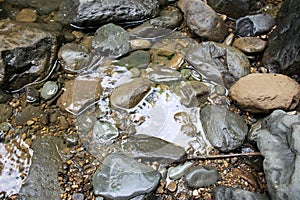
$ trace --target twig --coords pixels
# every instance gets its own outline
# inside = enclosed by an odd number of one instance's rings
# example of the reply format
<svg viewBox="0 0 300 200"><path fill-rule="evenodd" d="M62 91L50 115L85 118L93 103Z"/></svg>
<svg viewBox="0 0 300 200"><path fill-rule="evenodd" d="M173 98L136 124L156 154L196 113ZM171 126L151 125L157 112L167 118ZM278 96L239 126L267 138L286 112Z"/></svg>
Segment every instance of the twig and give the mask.
<svg viewBox="0 0 300 200"><path fill-rule="evenodd" d="M199 156L194 156L188 157L188 160L200 159L201 160L212 159L227 158L236 157L253 156L261 156L261 153L259 152L253 152L249 153L243 153L227 154L221 154L215 155Z"/></svg>

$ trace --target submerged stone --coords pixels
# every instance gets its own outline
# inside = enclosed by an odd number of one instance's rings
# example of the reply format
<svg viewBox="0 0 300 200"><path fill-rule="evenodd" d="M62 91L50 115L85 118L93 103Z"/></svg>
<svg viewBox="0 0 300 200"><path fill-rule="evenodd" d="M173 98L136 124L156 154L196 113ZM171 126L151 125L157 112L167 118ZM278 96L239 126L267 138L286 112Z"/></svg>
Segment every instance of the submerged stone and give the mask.
<svg viewBox="0 0 300 200"><path fill-rule="evenodd" d="M146 51L138 50L133 52L128 56L123 58L122 58L115 63L117 65L123 66L127 68L127 69L136 68L140 69L144 68L148 68L147 67L150 62L150 54Z"/></svg>
<svg viewBox="0 0 300 200"><path fill-rule="evenodd" d="M192 165L193 167L193 163L191 162L187 162L182 165L179 165L175 167L170 167L168 171L168 177L172 180L177 180L181 178L185 173L187 169L189 169Z"/></svg>
<svg viewBox="0 0 300 200"><path fill-rule="evenodd" d="M155 190L159 183L161 177L159 172L143 164L136 161L132 158L128 157L124 155L115 154L111 154L106 157L102 164L102 167L96 171L93 177L93 183L94 193L103 197L111 199L122 200L129 199L136 196L149 193Z"/></svg>
<svg viewBox="0 0 300 200"><path fill-rule="evenodd" d="M205 166L194 166L188 170L184 176L184 179L188 186L192 188L195 188L206 187L213 184L217 182L219 178L219 174L217 170L217 169L212 168Z"/></svg>
<svg viewBox="0 0 300 200"><path fill-rule="evenodd" d="M55 96L57 94L58 90L58 86L55 82L49 81L47 81L43 86L42 90L41 91L41 95L43 99L48 100Z"/></svg>
<svg viewBox="0 0 300 200"><path fill-rule="evenodd" d="M154 82L159 84L160 83L168 83L177 82L181 80L182 78L182 76L180 72L170 68L166 67L159 67L153 70L154 71L149 72L149 79Z"/></svg>
<svg viewBox="0 0 300 200"><path fill-rule="evenodd" d="M236 200L240 199L247 200L269 200L269 198L267 195L263 194L256 193L245 190L240 189L236 188L232 188L223 186L219 186L213 189L213 194L214 200Z"/></svg>

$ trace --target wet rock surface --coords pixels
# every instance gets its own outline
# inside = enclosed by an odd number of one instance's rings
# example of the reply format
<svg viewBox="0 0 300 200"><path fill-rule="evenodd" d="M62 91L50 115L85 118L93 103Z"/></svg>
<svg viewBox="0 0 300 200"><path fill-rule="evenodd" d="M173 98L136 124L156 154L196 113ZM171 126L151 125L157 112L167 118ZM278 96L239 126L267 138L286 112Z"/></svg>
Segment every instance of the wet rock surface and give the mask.
<svg viewBox="0 0 300 200"><path fill-rule="evenodd" d="M225 152L231 151L241 146L247 134L248 130L247 126L244 120L240 116L235 114L231 112L226 108L220 106L213 105L207 106L201 110L201 121L203 125L206 135L213 146L218 149Z"/></svg>
<svg viewBox="0 0 300 200"><path fill-rule="evenodd" d="M233 99L246 111L259 113L268 112L275 109L282 109L289 110L293 109L298 105L299 99L299 84L292 79L284 75L276 74L251 74L241 79L230 88L230 94Z"/></svg>
<svg viewBox="0 0 300 200"><path fill-rule="evenodd" d="M298 81L300 73L299 70L299 49L300 37L298 33L300 27L298 19L299 19L299 1L284 1L284 3L278 14L277 21L277 25L274 31L270 35L268 47L264 53L263 61L265 65L271 72L283 73L291 76L295 75Z"/></svg>
<svg viewBox="0 0 300 200"><path fill-rule="evenodd" d="M93 177L94 191L96 195L100 195L107 198L114 199L129 199L135 197L139 195L148 193L154 190L157 186L159 182L160 178L160 173L147 166L138 162L131 158L123 155L111 154L107 157L106 157L102 164L101 170L97 170Z"/></svg>
<svg viewBox="0 0 300 200"><path fill-rule="evenodd" d="M267 42L258 38L254 37L240 37L242 38L238 38L234 41L233 46L241 50L242 52L250 54L262 52L266 47L267 46Z"/></svg>
<svg viewBox="0 0 300 200"><path fill-rule="evenodd" d="M2 21L0 24L0 41L2 45L0 50L1 54L0 77L0 83L2 87L11 90L18 89L31 82L39 78L40 79L46 76L54 63L57 46L56 38L49 33L41 30L27 27L15 23Z"/></svg>
<svg viewBox="0 0 300 200"><path fill-rule="evenodd" d="M189 169L184 176L184 178L188 186L192 188L196 188L208 186L212 184L216 183L219 178L219 175L216 169L211 169L204 166L197 166Z"/></svg>
<svg viewBox="0 0 300 200"><path fill-rule="evenodd" d="M269 197L266 195L255 193L245 190L240 189L232 188L221 186L217 187L213 190L213 196L215 200L236 200L240 199L249 200L269 200Z"/></svg>
<svg viewBox="0 0 300 200"><path fill-rule="evenodd" d="M299 124L300 122L299 113L290 114L280 110L276 110L269 116L264 119L261 129L258 133L257 143L260 150L265 159L264 160L264 171L266 175L266 179L268 184L269 193L272 199L299 199L299 193L300 193L298 185L300 181L299 176L299 161L297 153L299 150Z"/></svg>

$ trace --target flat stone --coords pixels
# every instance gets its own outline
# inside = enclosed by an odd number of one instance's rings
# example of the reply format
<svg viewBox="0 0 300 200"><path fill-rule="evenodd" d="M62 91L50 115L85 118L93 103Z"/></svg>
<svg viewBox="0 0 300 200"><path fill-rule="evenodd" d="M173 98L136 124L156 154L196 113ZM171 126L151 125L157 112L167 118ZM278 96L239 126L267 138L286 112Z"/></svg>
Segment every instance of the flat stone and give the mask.
<svg viewBox="0 0 300 200"><path fill-rule="evenodd" d="M16 19L18 21L28 22L32 22L36 21L37 17L37 13L32 9L23 9L17 14Z"/></svg>
<svg viewBox="0 0 300 200"><path fill-rule="evenodd" d="M235 199L252 200L269 200L269 198L267 195L263 194L256 193L245 190L240 189L236 188L232 188L223 186L219 186L213 189L213 194L214 200L231 200Z"/></svg>
<svg viewBox="0 0 300 200"><path fill-rule="evenodd" d="M256 37L240 37L242 38L238 38L234 41L233 46L241 50L242 52L247 53L257 53L261 52L266 48L267 44L267 42Z"/></svg>
<svg viewBox="0 0 300 200"><path fill-rule="evenodd" d="M140 69L145 68L149 65L150 61L150 55L148 51L146 51L139 50L137 51L131 52L129 56L122 58L115 63L115 65L118 65L126 67L128 69L130 69L134 67Z"/></svg>
<svg viewBox="0 0 300 200"><path fill-rule="evenodd" d="M184 179L187 184L190 188L195 188L206 187L213 184L217 182L219 178L219 174L217 170L206 166L194 166L188 170L184 176Z"/></svg>
<svg viewBox="0 0 300 200"><path fill-rule="evenodd" d="M168 177L172 180L177 180L181 178L186 172L186 170L190 168L190 167L194 165L193 164L192 162L187 162L182 165L179 165L175 167L170 167L168 171Z"/></svg>
<svg viewBox="0 0 300 200"><path fill-rule="evenodd" d="M166 83L177 82L181 80L182 78L182 76L180 72L167 67L159 67L153 70L154 71L149 72L149 79L154 82L159 84L160 83Z"/></svg>
<svg viewBox="0 0 300 200"><path fill-rule="evenodd" d="M232 99L236 101L239 106L246 111L257 113L265 113L277 109L292 110L298 105L300 97L300 87L298 83L292 79L284 75L278 74L250 74L240 80L230 88L230 95Z"/></svg>
<svg viewBox="0 0 300 200"><path fill-rule="evenodd" d="M151 162L155 161L160 163L169 164L174 162L178 162L183 160L186 158L186 154L185 150L181 147L175 145L158 138L140 134L138 135L132 136L130 137L121 144L122 148L122 153L123 153L132 157L136 159L141 159L144 161L151 161Z"/></svg>
<svg viewBox="0 0 300 200"><path fill-rule="evenodd" d="M153 82L152 82L147 79L139 78L137 78L127 83L123 84L115 89L113 91L110 97L111 103L111 104L114 108L125 109L129 109L135 107L145 96L150 90L153 85Z"/></svg>
<svg viewBox="0 0 300 200"><path fill-rule="evenodd" d="M124 200L154 191L158 185L161 177L159 172L143 164L136 161L132 158L128 157L124 155L115 154L111 154L106 157L102 164L102 167L96 171L93 177L93 186L95 195L99 195L106 198L120 200Z"/></svg>
<svg viewBox="0 0 300 200"><path fill-rule="evenodd" d="M25 107L25 109L21 112L17 114L15 118L17 126L18 125L26 125L27 123L27 121L31 120L33 118L40 118L43 113L43 111L38 107L32 106L30 103L29 105Z"/></svg>
<svg viewBox="0 0 300 200"><path fill-rule="evenodd" d="M228 30L224 22L218 15L215 11L204 2L201 0L180 0L178 3L178 7L181 9L184 14L184 17L187 23L187 26L198 35L203 38L209 40L218 42L223 41L227 34L228 34Z"/></svg>
<svg viewBox="0 0 300 200"><path fill-rule="evenodd" d="M183 15L181 11L176 7L168 7L167 10L164 10L162 11L160 16L149 20L149 23L155 27L157 27L173 29L177 27L179 27L183 20Z"/></svg>
<svg viewBox="0 0 300 200"><path fill-rule="evenodd" d="M230 112L227 108L215 105L209 105L202 109L200 115L202 124L206 135L212 146L224 152L228 152L240 147L243 143L248 131L248 127L247 127L246 123L242 117L234 113Z"/></svg>
<svg viewBox="0 0 300 200"><path fill-rule="evenodd" d="M6 104L0 104L0 123L5 122L12 116L12 107Z"/></svg>

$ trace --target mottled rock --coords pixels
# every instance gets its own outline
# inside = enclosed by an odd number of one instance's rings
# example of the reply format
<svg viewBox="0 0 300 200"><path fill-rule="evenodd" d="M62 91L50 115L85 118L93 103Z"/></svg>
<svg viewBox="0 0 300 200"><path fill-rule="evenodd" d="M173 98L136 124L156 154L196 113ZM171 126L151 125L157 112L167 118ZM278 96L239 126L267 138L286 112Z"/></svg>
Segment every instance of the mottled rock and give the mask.
<svg viewBox="0 0 300 200"><path fill-rule="evenodd" d="M278 74L250 74L240 80L230 88L230 95L237 103L240 107L247 111L257 113L265 113L275 109L280 109L289 110L293 109L298 105L300 97L300 87L298 83L292 79L284 75Z"/></svg>
<svg viewBox="0 0 300 200"><path fill-rule="evenodd" d="M95 51L103 56L112 57L119 57L129 52L129 35L126 30L119 26L118 26L111 23L100 27L95 33L94 37L92 41L92 46L95 50Z"/></svg>
<svg viewBox="0 0 300 200"><path fill-rule="evenodd" d="M275 19L270 16L271 15L265 14L257 14L255 15L251 15L240 18L236 21L236 28L237 32L239 35L244 37L249 36L255 36L259 35L264 34L270 31L271 29L276 23Z"/></svg>
<svg viewBox="0 0 300 200"><path fill-rule="evenodd" d="M32 9L23 9L17 14L16 19L16 21L31 22L37 21L36 20L37 16L36 12Z"/></svg>
<svg viewBox="0 0 300 200"><path fill-rule="evenodd" d="M57 20L65 24L71 24L78 27L99 27L99 25L106 23L114 22L121 23L138 21L156 16L159 12L159 4L158 0L119 0L104 1L102 0L87 1L75 0L63 0L60 6L60 9L58 13Z"/></svg>
<svg viewBox="0 0 300 200"><path fill-rule="evenodd" d="M0 123L3 122L7 121L12 115L12 107L6 104L0 104Z"/></svg>
<svg viewBox="0 0 300 200"><path fill-rule="evenodd" d="M141 159L144 161L156 161L160 163L168 164L181 161L185 159L186 154L185 150L181 147L175 145L158 138L150 136L144 135L139 134L139 135L132 136L122 143L122 153L126 154L127 155L136 159Z"/></svg>
<svg viewBox="0 0 300 200"><path fill-rule="evenodd" d="M300 142L300 117L299 113L293 114L286 113L281 110L277 110L263 120L262 129L258 132L257 141L258 147L264 158L263 167L267 183L268 191L272 200L279 200L286 199L290 200L295 199L299 199L300 189L299 190L300 178L299 160Z"/></svg>
<svg viewBox="0 0 300 200"><path fill-rule="evenodd" d="M32 164L30 168L29 174L24 185L22 187L18 195L18 199L22 200L35 199L60 199L60 195L63 191L59 185L57 178L58 172L64 170L60 167L64 164L61 155L62 150L65 146L60 139L52 136L47 136L45 137L39 137L33 142L32 147L34 152L32 160Z"/></svg>
<svg viewBox="0 0 300 200"><path fill-rule="evenodd" d="M213 184L217 182L219 178L219 174L217 170L218 169L211 168L207 166L194 166L189 169L184 176L184 179L188 186L192 188L196 188L205 187Z"/></svg>
<svg viewBox="0 0 300 200"><path fill-rule="evenodd" d="M149 20L149 23L155 27L157 27L173 29L177 27L181 24L183 20L183 16L180 10L176 7L171 7L171 9L169 8L165 11L166 12L162 11L160 16Z"/></svg>
<svg viewBox="0 0 300 200"><path fill-rule="evenodd" d="M127 68L128 69L130 69L134 67L139 69L143 68L147 68L147 67L150 62L150 55L148 51L137 50L139 51L135 51L131 53L130 54L130 55L119 60L114 64L118 65L123 66Z"/></svg>
<svg viewBox="0 0 300 200"><path fill-rule="evenodd" d="M33 106L29 104L30 105L26 106L24 110L16 115L16 119L15 117L16 123L18 125L26 125L26 123L27 121L32 119L33 118L38 118L42 115L43 111L38 107Z"/></svg>
<svg viewBox="0 0 300 200"><path fill-rule="evenodd" d="M239 50L233 47L228 46L223 44L212 42L204 42L189 49L186 56L186 60L192 65L199 74L201 74L203 79L211 82L216 83L229 88L240 78L249 74L250 70L250 64L247 57Z"/></svg>
<svg viewBox="0 0 300 200"><path fill-rule="evenodd" d="M182 165L179 165L175 167L170 167L168 171L168 177L172 180L177 180L181 178L185 173L187 169L189 169L192 165L193 167L193 163L191 162L187 162Z"/></svg>
<svg viewBox="0 0 300 200"><path fill-rule="evenodd" d="M300 19L300 14L299 10L300 0L294 0L292 1L284 1L284 2L278 14L277 19L277 26L274 31L270 35L268 41L268 46L264 53L263 60L264 65L272 72L283 73L289 76L296 76L298 83L300 79L300 72L299 68L300 64L300 53L299 55L300 47L300 36L299 32L300 28L299 17Z"/></svg>
<svg viewBox="0 0 300 200"><path fill-rule="evenodd" d="M0 41L1 45L0 50L1 54L0 59L0 85L5 88L12 90L18 89L31 82L39 78L40 79L46 76L49 72L55 60L56 49L57 47L56 38L49 33L36 28L31 28L19 25L12 22L6 22L2 21L0 24Z"/></svg>
<svg viewBox="0 0 300 200"><path fill-rule="evenodd" d="M242 52L247 53L257 53L261 52L266 48L267 44L267 42L256 37L240 37L242 38L238 38L234 41L233 46L241 50Z"/></svg>
<svg viewBox="0 0 300 200"><path fill-rule="evenodd" d="M181 96L181 100L180 100L182 104L188 107L197 107L207 101L208 96L210 92L208 86L201 82L197 81L188 81L183 83L180 85L179 94L180 98Z"/></svg>
<svg viewBox="0 0 300 200"><path fill-rule="evenodd" d="M136 78L129 82L124 84L113 90L113 91L110 98L112 107L114 108L125 109L130 109L136 106L145 96L150 90L153 85L153 82L152 82L147 79L140 78Z"/></svg>
<svg viewBox="0 0 300 200"><path fill-rule="evenodd" d="M247 200L269 200L269 198L267 195L251 192L249 191L236 188L232 188L223 186L219 186L213 189L213 199L216 200L242 200L240 199Z"/></svg>
<svg viewBox="0 0 300 200"><path fill-rule="evenodd" d="M81 45L73 43L68 43L60 48L58 53L58 57L63 68L67 73L79 73L87 64L90 60L90 54L89 49Z"/></svg>
<svg viewBox="0 0 300 200"><path fill-rule="evenodd" d="M157 83L168 83L180 81L182 78L182 76L180 72L170 68L166 67L159 67L153 70L154 71L149 72L149 79L154 82Z"/></svg>
<svg viewBox="0 0 300 200"><path fill-rule="evenodd" d="M178 3L179 8L181 9L184 14L185 19L187 23L187 26L198 35L204 38L205 39L218 42L223 41L226 36L228 32L227 28L223 20L219 17L215 11L204 2L201 0L180 0Z"/></svg>
<svg viewBox="0 0 300 200"><path fill-rule="evenodd" d="M143 194L150 193L156 188L159 183L160 179L160 175L158 171L156 171L149 167L136 161L132 158L123 155L113 154L108 155L102 163L102 167L96 171L93 177L93 185L95 195L100 195L106 198L119 200L128 199Z"/></svg>
<svg viewBox="0 0 300 200"><path fill-rule="evenodd" d="M200 114L202 124L206 135L211 144L216 148L224 152L228 152L237 148L242 145L247 134L248 130L246 123L242 117L236 114L231 112L226 108L220 106L214 105L209 105L202 109Z"/></svg>
<svg viewBox="0 0 300 200"><path fill-rule="evenodd" d="M47 81L43 86L41 90L41 96L44 100L48 100L55 96L57 94L58 90L58 86L55 82L51 81Z"/></svg>
<svg viewBox="0 0 300 200"><path fill-rule="evenodd" d="M50 4L48 0L37 0L39 1L33 0L6 0L6 2L7 2L18 7L25 8L34 8L38 14L44 15L49 14L53 11L57 10L61 1L62 0L51 0L51 2Z"/></svg>
<svg viewBox="0 0 300 200"><path fill-rule="evenodd" d="M210 5L216 12L221 13L233 18L237 18L245 16L245 15L254 14L261 9L261 1L259 0L233 0L235 1L229 0L207 0L208 5Z"/></svg>
<svg viewBox="0 0 300 200"><path fill-rule="evenodd" d="M61 110L65 111L65 110L73 114L78 114L83 110L90 104L96 101L99 97L102 90L100 83L101 80L99 74L95 73L96 74L90 74L78 76L75 80L66 81L64 88L64 92L60 97L57 102L57 104Z"/></svg>

